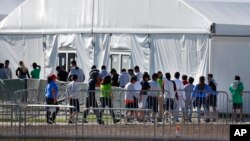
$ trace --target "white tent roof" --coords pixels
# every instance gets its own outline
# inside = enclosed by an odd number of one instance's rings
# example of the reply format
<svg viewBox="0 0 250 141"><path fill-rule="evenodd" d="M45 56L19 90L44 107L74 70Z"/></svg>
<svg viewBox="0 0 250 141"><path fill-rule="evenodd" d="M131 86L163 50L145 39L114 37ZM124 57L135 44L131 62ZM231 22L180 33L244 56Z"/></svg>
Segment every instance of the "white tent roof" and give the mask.
<svg viewBox="0 0 250 141"><path fill-rule="evenodd" d="M27 0L0 23L0 33L58 33L87 32L104 33L108 32L117 33L210 33L211 25L215 22L215 34L220 35L250 35L250 14L250 0Z"/></svg>
<svg viewBox="0 0 250 141"><path fill-rule="evenodd" d="M25 0L0 0L0 21L2 20L11 12L19 5Z"/></svg>
<svg viewBox="0 0 250 141"><path fill-rule="evenodd" d="M215 34L220 35L250 35L250 0L184 0L186 3L203 15L212 22L215 23Z"/></svg>
<svg viewBox="0 0 250 141"><path fill-rule="evenodd" d="M22 4L18 8L0 23L0 28L3 32L12 33L45 33L66 32L79 32L77 31L86 32L90 32L92 24L92 14L93 0L27 0Z"/></svg>

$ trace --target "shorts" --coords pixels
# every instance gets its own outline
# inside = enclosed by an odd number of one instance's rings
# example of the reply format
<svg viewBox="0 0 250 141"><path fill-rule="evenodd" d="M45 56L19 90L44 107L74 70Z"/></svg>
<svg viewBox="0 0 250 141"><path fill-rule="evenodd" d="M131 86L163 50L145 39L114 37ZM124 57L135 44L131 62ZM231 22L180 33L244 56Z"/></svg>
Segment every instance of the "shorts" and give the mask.
<svg viewBox="0 0 250 141"><path fill-rule="evenodd" d="M79 100L77 99L70 99L70 106L74 106L76 108L70 108L70 113L77 112L79 113L80 111Z"/></svg>
<svg viewBox="0 0 250 141"><path fill-rule="evenodd" d="M242 109L243 104L241 103L233 103L233 109Z"/></svg>
<svg viewBox="0 0 250 141"><path fill-rule="evenodd" d="M212 95L210 94L207 99L207 104L210 106L216 107L217 105L217 95Z"/></svg>
<svg viewBox="0 0 250 141"><path fill-rule="evenodd" d="M148 96L147 102L148 104L148 109L153 109L153 112L158 112L158 101L157 97L154 97Z"/></svg>

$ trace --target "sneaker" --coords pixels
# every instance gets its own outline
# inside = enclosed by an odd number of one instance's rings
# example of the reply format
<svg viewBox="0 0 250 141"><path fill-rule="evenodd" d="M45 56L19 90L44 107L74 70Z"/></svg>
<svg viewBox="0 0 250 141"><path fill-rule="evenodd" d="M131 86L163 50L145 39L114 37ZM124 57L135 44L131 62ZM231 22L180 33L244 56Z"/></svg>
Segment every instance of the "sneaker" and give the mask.
<svg viewBox="0 0 250 141"><path fill-rule="evenodd" d="M206 123L210 122L210 119L206 119L205 121Z"/></svg>
<svg viewBox="0 0 250 141"><path fill-rule="evenodd" d="M216 122L216 119L213 119L212 122Z"/></svg>
<svg viewBox="0 0 250 141"><path fill-rule="evenodd" d="M83 121L84 123L88 123L88 121L84 120Z"/></svg>
<svg viewBox="0 0 250 141"><path fill-rule="evenodd" d="M71 120L68 121L69 124L73 124L74 122Z"/></svg>
<svg viewBox="0 0 250 141"><path fill-rule="evenodd" d="M47 124L53 124L53 123L50 119L49 121L48 119Z"/></svg>
<svg viewBox="0 0 250 141"><path fill-rule="evenodd" d="M158 118L160 119L157 119L157 122L162 122L162 119Z"/></svg>
<svg viewBox="0 0 250 141"><path fill-rule="evenodd" d="M100 120L99 122L98 120L98 124L102 125L105 124L104 121Z"/></svg>
<svg viewBox="0 0 250 141"><path fill-rule="evenodd" d="M119 120L121 119L115 119L113 120L114 124L115 124L121 121Z"/></svg>
<svg viewBox="0 0 250 141"><path fill-rule="evenodd" d="M134 122L130 119L127 119L126 122L128 123L132 123Z"/></svg>

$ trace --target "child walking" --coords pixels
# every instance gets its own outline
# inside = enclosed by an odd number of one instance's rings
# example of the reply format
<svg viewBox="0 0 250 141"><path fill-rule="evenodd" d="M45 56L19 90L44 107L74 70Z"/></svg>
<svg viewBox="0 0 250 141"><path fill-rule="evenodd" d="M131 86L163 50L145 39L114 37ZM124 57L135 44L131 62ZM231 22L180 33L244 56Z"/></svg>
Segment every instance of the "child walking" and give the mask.
<svg viewBox="0 0 250 141"><path fill-rule="evenodd" d="M78 114L80 110L79 101L80 94L79 89L79 85L77 81L78 76L76 75L72 75L71 78L72 81L68 84L66 91L67 96L69 101L70 106L74 106L74 108L70 108L70 118L68 123L71 124L75 122L73 120L75 116L76 115Z"/></svg>

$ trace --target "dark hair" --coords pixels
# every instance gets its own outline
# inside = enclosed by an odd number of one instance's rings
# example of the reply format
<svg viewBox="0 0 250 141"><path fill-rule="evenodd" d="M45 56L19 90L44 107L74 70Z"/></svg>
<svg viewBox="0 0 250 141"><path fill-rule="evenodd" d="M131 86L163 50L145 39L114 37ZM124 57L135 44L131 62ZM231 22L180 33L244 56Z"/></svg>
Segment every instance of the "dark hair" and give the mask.
<svg viewBox="0 0 250 141"><path fill-rule="evenodd" d="M106 68L106 66L104 65L100 67L102 68L100 69L105 70Z"/></svg>
<svg viewBox="0 0 250 141"><path fill-rule="evenodd" d="M106 75L102 81L102 85L110 84L111 82L111 77L112 76L108 75L107 76Z"/></svg>
<svg viewBox="0 0 250 141"><path fill-rule="evenodd" d="M171 74L170 73L166 73L165 75L166 79L170 80L171 78Z"/></svg>
<svg viewBox="0 0 250 141"><path fill-rule="evenodd" d="M117 73L116 69L112 68L110 72L112 74L113 73Z"/></svg>
<svg viewBox="0 0 250 141"><path fill-rule="evenodd" d="M125 72L126 72L126 69L124 68L120 71Z"/></svg>
<svg viewBox="0 0 250 141"><path fill-rule="evenodd" d="M133 75L134 73L133 69L128 69L128 71L129 75Z"/></svg>
<svg viewBox="0 0 250 141"><path fill-rule="evenodd" d="M213 74L209 74L206 76L213 78Z"/></svg>
<svg viewBox="0 0 250 141"><path fill-rule="evenodd" d="M32 66L36 68L37 67L37 63L33 62Z"/></svg>
<svg viewBox="0 0 250 141"><path fill-rule="evenodd" d="M90 68L92 69L96 69L96 66L94 65Z"/></svg>
<svg viewBox="0 0 250 141"><path fill-rule="evenodd" d="M149 78L150 78L149 74L147 73L149 72L144 72L142 77L144 78L142 79Z"/></svg>
<svg viewBox="0 0 250 141"><path fill-rule="evenodd" d="M78 79L78 76L75 74L71 76L71 79L75 81Z"/></svg>
<svg viewBox="0 0 250 141"><path fill-rule="evenodd" d="M198 90L204 90L205 86L205 77L204 76L200 76L199 81L199 87L200 89Z"/></svg>
<svg viewBox="0 0 250 141"><path fill-rule="evenodd" d="M132 80L137 81L137 77L134 75L133 74L130 80L130 82L134 81Z"/></svg>
<svg viewBox="0 0 250 141"><path fill-rule="evenodd" d="M188 80L188 81L191 85L192 83L193 85L194 79L193 77L189 77Z"/></svg>
<svg viewBox="0 0 250 141"><path fill-rule="evenodd" d="M74 60L72 60L71 63L72 65L76 65L76 61Z"/></svg>
<svg viewBox="0 0 250 141"><path fill-rule="evenodd" d="M175 78L178 79L179 79L180 75L179 71L178 73L177 71L174 75Z"/></svg>
<svg viewBox="0 0 250 141"><path fill-rule="evenodd" d="M9 63L9 60L5 60L5 63Z"/></svg>
<svg viewBox="0 0 250 141"><path fill-rule="evenodd" d="M184 74L183 76L182 74L182 80L187 80L188 76Z"/></svg>
<svg viewBox="0 0 250 141"><path fill-rule="evenodd" d="M59 67L58 65L56 68L57 71L60 71L61 69L60 65Z"/></svg>
<svg viewBox="0 0 250 141"><path fill-rule="evenodd" d="M235 80L240 80L240 76L236 75L235 78Z"/></svg>
<svg viewBox="0 0 250 141"><path fill-rule="evenodd" d="M19 61L19 65L23 65L24 64L23 61Z"/></svg>
<svg viewBox="0 0 250 141"><path fill-rule="evenodd" d="M152 75L152 79L155 80L157 80L158 76L158 74L157 73L153 73Z"/></svg>
<svg viewBox="0 0 250 141"><path fill-rule="evenodd" d="M2 63L0 63L0 68L3 68L4 66L4 64Z"/></svg>
<svg viewBox="0 0 250 141"><path fill-rule="evenodd" d="M134 69L135 70L139 70L139 66L135 66Z"/></svg>

